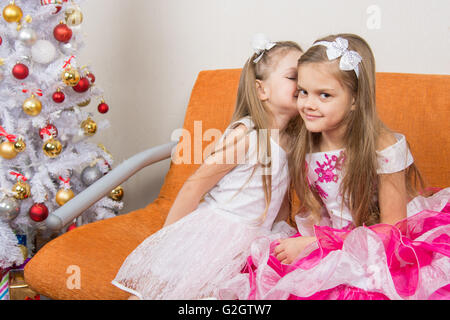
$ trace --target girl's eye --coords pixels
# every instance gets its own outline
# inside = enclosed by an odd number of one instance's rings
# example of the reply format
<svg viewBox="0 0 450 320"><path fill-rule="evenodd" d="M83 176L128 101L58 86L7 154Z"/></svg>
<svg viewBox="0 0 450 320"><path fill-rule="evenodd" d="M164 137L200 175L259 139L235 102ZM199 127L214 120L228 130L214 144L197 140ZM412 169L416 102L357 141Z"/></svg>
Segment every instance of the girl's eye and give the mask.
<svg viewBox="0 0 450 320"><path fill-rule="evenodd" d="M321 93L320 97L321 95L321 99L322 98L326 99L331 97L331 95L327 93Z"/></svg>
<svg viewBox="0 0 450 320"><path fill-rule="evenodd" d="M297 81L297 78L295 77L288 77L289 80Z"/></svg>
<svg viewBox="0 0 450 320"><path fill-rule="evenodd" d="M303 96L306 96L307 94L307 92L305 90L301 89L299 89L299 94Z"/></svg>

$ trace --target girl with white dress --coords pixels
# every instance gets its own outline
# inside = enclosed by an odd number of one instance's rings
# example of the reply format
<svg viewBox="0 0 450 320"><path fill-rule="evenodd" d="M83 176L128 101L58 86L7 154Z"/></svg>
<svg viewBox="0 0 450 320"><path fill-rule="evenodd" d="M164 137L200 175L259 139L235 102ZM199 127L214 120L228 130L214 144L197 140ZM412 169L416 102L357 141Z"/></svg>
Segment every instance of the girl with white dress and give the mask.
<svg viewBox="0 0 450 320"><path fill-rule="evenodd" d="M148 237L127 257L112 283L118 287L132 294L131 299L197 299L217 297L217 290L223 283L239 273L245 264L251 242L259 236L270 233L273 224L279 212L285 212L287 191L290 180L285 149L291 138L298 134L300 121L296 110L297 92L297 63L303 51L295 42L271 42L260 36L254 43L255 52L245 65L240 80L236 107L231 123L219 141L214 151L184 184L170 210L163 229Z"/></svg>

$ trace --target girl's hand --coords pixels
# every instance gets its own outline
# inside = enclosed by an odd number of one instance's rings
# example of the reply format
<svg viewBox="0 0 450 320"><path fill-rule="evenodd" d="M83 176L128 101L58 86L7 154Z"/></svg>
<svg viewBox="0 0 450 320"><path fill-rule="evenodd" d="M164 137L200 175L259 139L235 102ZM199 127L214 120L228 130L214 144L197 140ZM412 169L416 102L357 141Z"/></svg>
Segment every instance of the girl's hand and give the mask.
<svg viewBox="0 0 450 320"><path fill-rule="evenodd" d="M279 240L280 243L274 250L276 257L281 263L285 264L289 264L293 262L307 246L316 241L316 237L304 237L300 236L300 237L284 239Z"/></svg>

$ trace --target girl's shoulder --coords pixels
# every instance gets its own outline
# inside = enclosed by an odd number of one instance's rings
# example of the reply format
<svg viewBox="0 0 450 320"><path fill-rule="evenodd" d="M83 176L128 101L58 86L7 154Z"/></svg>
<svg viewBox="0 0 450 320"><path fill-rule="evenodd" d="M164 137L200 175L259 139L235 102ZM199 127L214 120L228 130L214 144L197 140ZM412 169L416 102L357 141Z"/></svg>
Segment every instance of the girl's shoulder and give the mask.
<svg viewBox="0 0 450 320"><path fill-rule="evenodd" d="M230 124L227 128L226 130L233 130L239 127L241 130L246 129L248 129L244 131L248 131L253 129L254 128L254 124L250 116L245 116L247 117L244 117L231 123Z"/></svg>
<svg viewBox="0 0 450 320"><path fill-rule="evenodd" d="M377 159L378 163L377 174L388 174L398 172L403 170L410 166L414 161L407 142L406 137L402 134L384 130L379 136L377 143Z"/></svg>
<svg viewBox="0 0 450 320"><path fill-rule="evenodd" d="M226 161L227 164L230 161L227 157L234 155L232 159L234 164L240 163L249 151L250 143L249 133L252 129L254 123L247 117L246 117L233 122L227 127L222 135L205 161L206 163L211 164ZM235 161L235 157L237 157L237 161Z"/></svg>
<svg viewBox="0 0 450 320"><path fill-rule="evenodd" d="M399 141L397 138L398 135L401 136L401 134L395 133L386 129L382 129L378 138L376 142L376 148L377 152L380 152L394 145Z"/></svg>
<svg viewBox="0 0 450 320"><path fill-rule="evenodd" d="M235 121L231 122L224 131L219 141L223 141L227 139L235 139L236 137L241 138L247 135L254 127L254 126L253 122L249 116L247 116Z"/></svg>

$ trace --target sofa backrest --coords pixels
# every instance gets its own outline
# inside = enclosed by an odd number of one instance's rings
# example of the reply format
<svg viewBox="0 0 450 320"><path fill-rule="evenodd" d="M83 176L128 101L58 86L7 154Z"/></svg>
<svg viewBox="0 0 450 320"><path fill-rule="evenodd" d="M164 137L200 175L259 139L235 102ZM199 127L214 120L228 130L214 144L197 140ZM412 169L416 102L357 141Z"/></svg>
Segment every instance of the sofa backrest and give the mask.
<svg viewBox="0 0 450 320"><path fill-rule="evenodd" d="M405 134L416 163L424 179L430 187L446 187L450 185L450 75L435 75L388 73L377 73L377 104L378 114L388 127L395 131Z"/></svg>
<svg viewBox="0 0 450 320"><path fill-rule="evenodd" d="M377 73L377 106L379 115L390 129L405 134L410 146L418 167L429 186L436 187L450 186L450 80L450 76L444 75L431 75L388 73ZM190 133L191 157L192 164L176 164L172 163L159 196L161 200L172 202L186 179L200 166L201 151L209 145L212 141L201 141L209 129L219 129L222 133L229 123L234 110L241 69L203 71L199 73L187 109L183 129ZM181 156L183 152L177 152ZM179 146L183 143L181 139Z"/></svg>

